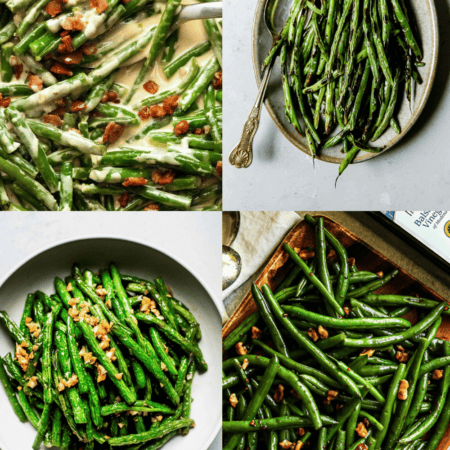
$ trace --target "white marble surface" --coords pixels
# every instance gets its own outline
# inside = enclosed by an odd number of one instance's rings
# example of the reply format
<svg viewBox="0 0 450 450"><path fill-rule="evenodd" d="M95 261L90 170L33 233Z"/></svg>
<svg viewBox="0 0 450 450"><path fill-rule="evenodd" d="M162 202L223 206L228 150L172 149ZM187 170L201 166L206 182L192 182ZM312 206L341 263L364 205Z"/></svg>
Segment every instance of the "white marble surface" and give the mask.
<svg viewBox="0 0 450 450"><path fill-rule="evenodd" d="M102 234L114 236L127 237L160 246L164 243L164 247L202 277L217 299L221 299L221 214L213 212L203 213L174 212L161 214L148 214L138 213L120 214L98 213L24 213L0 214L1 246L0 279L4 277L12 268L28 256L53 243L72 237L83 237ZM220 433L208 450L218 450L222 448Z"/></svg>
<svg viewBox="0 0 450 450"><path fill-rule="evenodd" d="M260 126L254 142L254 161L248 169L236 169L228 163L228 155L241 136L243 124L247 118L257 94L251 54L251 31L256 0L246 1L228 0L224 20L224 63L226 67L224 106L224 126L227 131L224 135L225 174L224 179L224 210L281 210L313 208L317 210L389 210L445 208L448 203L446 191L448 184L447 168L450 162L448 125L450 121L450 60L446 47L450 39L449 14L450 0L435 0L439 20L440 36L440 56L436 77L430 98L418 122L398 146L370 161L350 166L334 188L334 184L338 169L337 165L317 161L313 169L311 159L287 141L274 125L267 112L263 110Z"/></svg>

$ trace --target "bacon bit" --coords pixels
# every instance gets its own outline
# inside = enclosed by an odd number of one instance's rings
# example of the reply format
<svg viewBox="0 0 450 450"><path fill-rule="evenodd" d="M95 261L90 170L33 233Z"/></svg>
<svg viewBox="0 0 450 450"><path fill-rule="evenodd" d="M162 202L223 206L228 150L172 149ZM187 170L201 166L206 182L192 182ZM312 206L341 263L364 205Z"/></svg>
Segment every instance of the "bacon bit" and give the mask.
<svg viewBox="0 0 450 450"><path fill-rule="evenodd" d="M157 83L151 80L148 80L143 86L143 87L148 93L152 94L156 94L158 91L159 87Z"/></svg>
<svg viewBox="0 0 450 450"><path fill-rule="evenodd" d="M317 331L313 328L309 328L307 331L307 333L311 338L315 343L319 338Z"/></svg>
<svg viewBox="0 0 450 450"><path fill-rule="evenodd" d="M71 65L75 64L76 65L81 63L83 56L82 51L78 50L67 54L63 56L63 62L66 64Z"/></svg>
<svg viewBox="0 0 450 450"><path fill-rule="evenodd" d="M143 120L146 120L150 118L151 117L150 112L148 107L144 107L138 111L138 113L139 117ZM103 103L103 100L105 97L102 100ZM105 101L107 101L106 99Z"/></svg>
<svg viewBox="0 0 450 450"><path fill-rule="evenodd" d="M105 132L103 136L103 143L109 142L111 144L115 143L120 137L123 133L125 128L125 126L120 124L116 124L115 122L111 122L105 127Z"/></svg>
<svg viewBox="0 0 450 450"><path fill-rule="evenodd" d="M302 249L301 251L300 249L299 255L301 259L306 260L314 257L315 256L315 252L307 249Z"/></svg>
<svg viewBox="0 0 450 450"><path fill-rule="evenodd" d="M368 433L367 430L364 425L363 422L359 422L361 423L358 423L357 427L355 430L359 437L366 437Z"/></svg>
<svg viewBox="0 0 450 450"><path fill-rule="evenodd" d="M292 395L297 398L300 399L301 399L298 393L293 389L290 391L291 395Z"/></svg>
<svg viewBox="0 0 450 450"><path fill-rule="evenodd" d="M278 385L275 392L273 396L274 401L277 403L281 402L283 400L284 396L284 386L280 384L281 385Z"/></svg>
<svg viewBox="0 0 450 450"><path fill-rule="evenodd" d="M230 405L234 408L237 406L238 402L238 401L237 397L235 393L234 393L230 395L229 401Z"/></svg>
<svg viewBox="0 0 450 450"><path fill-rule="evenodd" d="M28 80L28 86L35 92L36 92L43 89L43 83L42 79L35 75L31 74L30 73Z"/></svg>
<svg viewBox="0 0 450 450"><path fill-rule="evenodd" d="M2 107L6 108L10 105L11 101L11 98L3 98L2 94L0 92L0 107Z"/></svg>
<svg viewBox="0 0 450 450"><path fill-rule="evenodd" d="M147 108L147 111L143 111L143 115L145 117L140 116L144 119L150 117L155 118L162 117L168 114L164 107L157 105L155 105L150 107L144 107L141 111L146 109ZM149 115L146 118L145 116Z"/></svg>
<svg viewBox="0 0 450 450"><path fill-rule="evenodd" d="M81 19L81 14L77 15L76 13L75 17L67 17L63 20L61 25L64 30L73 31L80 31L84 30L85 26L82 20Z"/></svg>
<svg viewBox="0 0 450 450"><path fill-rule="evenodd" d="M396 359L401 363L405 363L407 362L409 358L409 354L402 348L399 347L399 351L397 351L396 355Z"/></svg>
<svg viewBox="0 0 450 450"><path fill-rule="evenodd" d="M18 64L14 65L14 74L16 79L18 79L20 78L23 71L23 64Z"/></svg>
<svg viewBox="0 0 450 450"><path fill-rule="evenodd" d="M212 84L214 89L217 90L221 90L222 88L222 72L220 71L214 74L213 84Z"/></svg>
<svg viewBox="0 0 450 450"><path fill-rule="evenodd" d="M343 307L344 312L345 316L349 316L349 315L352 310L352 309L349 304L344 304Z"/></svg>
<svg viewBox="0 0 450 450"><path fill-rule="evenodd" d="M443 376L443 370L439 370L437 369L433 371L432 375L432 379L434 380L438 380L442 378Z"/></svg>
<svg viewBox="0 0 450 450"><path fill-rule="evenodd" d="M376 271L376 276L377 274L379 278L383 277L384 273L381 271L377 272Z"/></svg>
<svg viewBox="0 0 450 450"><path fill-rule="evenodd" d="M205 134L205 130L202 128L196 128L194 132L194 134L198 135L202 135Z"/></svg>
<svg viewBox="0 0 450 450"><path fill-rule="evenodd" d="M295 446L295 449L293 450L301 450L301 449L303 446L303 442L299 440L299 442L298 440Z"/></svg>
<svg viewBox="0 0 450 450"><path fill-rule="evenodd" d="M216 168L217 176L221 178L222 176L222 161L218 161L216 165Z"/></svg>
<svg viewBox="0 0 450 450"><path fill-rule="evenodd" d="M338 393L338 391L330 390L327 392L327 396L326 399L331 402L332 401L337 397Z"/></svg>
<svg viewBox="0 0 450 450"><path fill-rule="evenodd" d="M163 107L167 114L172 115L178 106L178 101L179 97L178 95L174 95L163 100Z"/></svg>
<svg viewBox="0 0 450 450"><path fill-rule="evenodd" d="M151 205L147 205L143 210L144 211L159 211L160 209L158 205L156 204L149 204Z"/></svg>
<svg viewBox="0 0 450 450"><path fill-rule="evenodd" d="M293 443L292 443L285 439L285 440L280 443L279 442L280 447L281 447L285 450L293 448L292 447Z"/></svg>
<svg viewBox="0 0 450 450"><path fill-rule="evenodd" d="M368 448L366 444L362 443L363 444L360 444L357 446L355 450L368 450Z"/></svg>
<svg viewBox="0 0 450 450"><path fill-rule="evenodd" d="M62 42L58 47L58 52L61 54L73 53L72 37L68 34L63 37L62 38ZM65 33L70 33L67 31L65 31Z"/></svg>
<svg viewBox="0 0 450 450"><path fill-rule="evenodd" d="M76 112L84 110L88 107L87 106L85 102L78 100L77 100L73 102L71 106L71 110L72 112Z"/></svg>
<svg viewBox="0 0 450 450"><path fill-rule="evenodd" d="M164 170L155 170L152 174L152 180L154 183L162 185L169 184L173 183L176 174L174 170L170 169L166 169Z"/></svg>
<svg viewBox="0 0 450 450"><path fill-rule="evenodd" d="M90 0L90 8L96 10L97 14L100 14L104 12L109 6L107 0Z"/></svg>
<svg viewBox="0 0 450 450"><path fill-rule="evenodd" d="M127 206L130 201L131 201L132 197L129 192L126 192L120 196L118 200L119 202L120 207L124 208L125 207Z"/></svg>
<svg viewBox="0 0 450 450"><path fill-rule="evenodd" d="M70 34L70 32L66 30L60 33L60 37L62 38Z"/></svg>
<svg viewBox="0 0 450 450"><path fill-rule="evenodd" d="M252 326L251 330L252 334L252 339L259 339L260 336L261 338L262 332L259 328L256 327L256 326Z"/></svg>
<svg viewBox="0 0 450 450"><path fill-rule="evenodd" d="M375 353L375 349L364 349L360 354L360 356L367 355L368 355L368 357L374 356L372 355Z"/></svg>
<svg viewBox="0 0 450 450"><path fill-rule="evenodd" d="M116 92L114 91L108 91L103 97L101 101L103 103L107 103L105 102L111 101L115 102L117 100L118 96Z"/></svg>
<svg viewBox="0 0 450 450"><path fill-rule="evenodd" d="M74 74L73 73L68 66L64 64L57 61L51 66L50 71L57 74L72 76Z"/></svg>
<svg viewBox="0 0 450 450"><path fill-rule="evenodd" d="M37 376L32 376L29 380L27 384L27 385L30 389L34 389L38 384L38 380Z"/></svg>
<svg viewBox="0 0 450 450"><path fill-rule="evenodd" d="M54 17L62 12L62 0L53 0L45 6L45 8L46 12L52 17Z"/></svg>
<svg viewBox="0 0 450 450"><path fill-rule="evenodd" d="M175 136L180 136L178 135L186 134L189 130L189 123L185 120L181 120L174 128L174 132Z"/></svg>
<svg viewBox="0 0 450 450"><path fill-rule="evenodd" d="M246 370L247 369L249 365L249 361L248 359L244 359L244 360L241 367L242 367L243 370Z"/></svg>
<svg viewBox="0 0 450 450"><path fill-rule="evenodd" d="M406 400L408 396L409 381L408 383L408 381L404 379L405 380L401 380L399 388L398 395L399 400Z"/></svg>
<svg viewBox="0 0 450 450"><path fill-rule="evenodd" d="M142 177L128 177L130 178L126 178L122 185L126 187L131 186L139 186L146 185L148 181L148 180Z"/></svg>
<svg viewBox="0 0 450 450"><path fill-rule="evenodd" d="M117 373L119 374L115 374L115 378L119 380L121 380L123 376L123 373Z"/></svg>
<svg viewBox="0 0 450 450"><path fill-rule="evenodd" d="M48 123L56 126L57 127L63 126L62 125L62 121L60 117L56 115L50 114L46 115L44 115L43 118L44 123Z"/></svg>
<svg viewBox="0 0 450 450"><path fill-rule="evenodd" d="M98 364L97 365L97 369L98 373L97 382L99 383L105 380L106 378L107 371L106 370L102 365Z"/></svg>
<svg viewBox="0 0 450 450"><path fill-rule="evenodd" d="M327 330L326 329L326 328L321 325L319 325L318 330L319 335L321 339L325 339L328 338L329 335Z"/></svg>
<svg viewBox="0 0 450 450"><path fill-rule="evenodd" d="M354 266L356 262L355 258L351 257L349 259L348 257L348 262L351 267L353 267Z"/></svg>
<svg viewBox="0 0 450 450"><path fill-rule="evenodd" d="M236 351L238 355L243 356L247 354L248 350L247 350L242 342L238 342L235 346Z"/></svg>
<svg viewBox="0 0 450 450"><path fill-rule="evenodd" d="M72 283L68 283L67 288L66 286L66 291L69 292L71 292L73 288Z"/></svg>
<svg viewBox="0 0 450 450"><path fill-rule="evenodd" d="M299 428L298 431L298 433L300 437L305 435L306 431L304 428Z"/></svg>
<svg viewBox="0 0 450 450"><path fill-rule="evenodd" d="M96 53L97 52L97 48L95 44L92 42L85 42L80 48L80 49L83 54L84 55L89 56Z"/></svg>

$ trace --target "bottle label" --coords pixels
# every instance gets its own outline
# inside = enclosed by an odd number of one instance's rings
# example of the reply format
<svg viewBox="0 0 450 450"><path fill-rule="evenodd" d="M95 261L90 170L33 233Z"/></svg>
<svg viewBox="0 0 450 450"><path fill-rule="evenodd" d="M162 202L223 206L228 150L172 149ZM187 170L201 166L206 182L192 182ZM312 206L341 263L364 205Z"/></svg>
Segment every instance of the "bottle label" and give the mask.
<svg viewBox="0 0 450 450"><path fill-rule="evenodd" d="M383 211L382 213L405 231L421 242L437 254L446 261L450 263L450 211Z"/></svg>

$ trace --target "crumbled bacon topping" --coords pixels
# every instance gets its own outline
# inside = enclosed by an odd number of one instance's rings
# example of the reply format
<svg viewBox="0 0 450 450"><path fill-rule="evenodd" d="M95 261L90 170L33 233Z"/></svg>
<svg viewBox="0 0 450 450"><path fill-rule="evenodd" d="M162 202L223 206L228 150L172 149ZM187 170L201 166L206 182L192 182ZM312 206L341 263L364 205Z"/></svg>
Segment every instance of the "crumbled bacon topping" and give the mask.
<svg viewBox="0 0 450 450"><path fill-rule="evenodd" d="M222 88L222 72L220 71L214 74L213 84L213 88L217 90L221 90Z"/></svg>
<svg viewBox="0 0 450 450"><path fill-rule="evenodd" d="M107 9L109 5L107 1L108 0L90 0L90 7L91 9L95 9L97 14L99 14L103 13Z"/></svg>
<svg viewBox="0 0 450 450"><path fill-rule="evenodd" d="M242 356L246 355L248 351L247 349L242 342L238 342L235 346L236 351L238 355Z"/></svg>
<svg viewBox="0 0 450 450"><path fill-rule="evenodd" d="M251 331L252 335L252 339L259 339L260 336L261 338L262 332L259 328L256 327L256 326L252 326Z"/></svg>
<svg viewBox="0 0 450 450"><path fill-rule="evenodd" d="M432 379L434 380L438 380L442 378L443 376L443 370L439 370L437 369L433 371L432 375Z"/></svg>
<svg viewBox="0 0 450 450"><path fill-rule="evenodd" d="M292 449L293 445L294 444L286 439L279 443L279 446L285 450Z"/></svg>
<svg viewBox="0 0 450 450"><path fill-rule="evenodd" d="M249 360L245 358L243 362L241 367L242 367L243 370L246 370L248 368L249 364Z"/></svg>
<svg viewBox="0 0 450 450"><path fill-rule="evenodd" d="M55 127L59 127L62 125L62 121L60 117L56 115L50 114L46 115L44 115L43 118L44 123L48 123L57 126Z"/></svg>
<svg viewBox="0 0 450 450"><path fill-rule="evenodd" d="M409 382L405 379L404 379L400 381L399 391L398 392L398 396L399 400L406 400L408 396L408 394Z"/></svg>
<svg viewBox="0 0 450 450"><path fill-rule="evenodd" d="M409 354L405 351L403 347L399 346L398 345L398 350L396 353L396 359L401 363L405 363L407 362L409 358Z"/></svg>
<svg viewBox="0 0 450 450"><path fill-rule="evenodd" d="M128 192L126 192L120 196L118 200L119 202L120 207L124 208L125 207L126 207L131 200L132 198L131 194Z"/></svg>
<svg viewBox="0 0 450 450"><path fill-rule="evenodd" d="M281 402L283 400L284 396L284 389L285 389L283 385L279 384L277 387L273 396L274 401L277 403Z"/></svg>
<svg viewBox="0 0 450 450"><path fill-rule="evenodd" d="M180 136L178 135L186 134L189 130L189 123L185 120L181 120L174 128L174 132L175 136Z"/></svg>
<svg viewBox="0 0 450 450"><path fill-rule="evenodd" d="M111 122L106 126L105 131L103 137L103 143L109 142L111 144L115 143L120 137L123 133L125 128L125 126L121 124L116 124L115 122Z"/></svg>
<svg viewBox="0 0 450 450"><path fill-rule="evenodd" d="M143 87L148 93L152 94L156 94L158 91L159 87L157 83L151 80L148 80L143 86Z"/></svg>
<svg viewBox="0 0 450 450"><path fill-rule="evenodd" d="M97 48L95 44L92 42L85 42L80 48L80 49L83 54L84 55L89 56L96 53L97 52Z"/></svg>
<svg viewBox="0 0 450 450"><path fill-rule="evenodd" d="M166 112L168 115L172 115L178 106L178 101L179 97L178 95L174 95L163 100L163 107Z"/></svg>
<svg viewBox="0 0 450 450"><path fill-rule="evenodd" d="M218 177L222 177L222 161L218 161L216 165L216 169L217 175Z"/></svg>
<svg viewBox="0 0 450 450"><path fill-rule="evenodd" d="M169 184L173 183L176 174L174 170L170 169L166 169L164 170L155 170L152 174L152 180L154 183L162 185Z"/></svg>
<svg viewBox="0 0 450 450"><path fill-rule="evenodd" d="M196 128L194 132L194 134L198 135L202 135L205 134L205 130L202 128Z"/></svg>
<svg viewBox="0 0 450 450"><path fill-rule="evenodd" d="M362 421L361 423L358 423L357 427L355 430L359 437L366 437L368 433L366 428Z"/></svg>
<svg viewBox="0 0 450 450"><path fill-rule="evenodd" d="M9 106L11 102L11 98L3 98L2 94L0 92L0 107L4 107L5 108L9 107Z"/></svg>
<svg viewBox="0 0 450 450"><path fill-rule="evenodd" d="M68 34L66 34L66 35L62 37L62 41L60 45L58 47L58 52L61 54L73 53L72 37ZM63 32L66 33L70 33L67 31Z"/></svg>
<svg viewBox="0 0 450 450"><path fill-rule="evenodd" d="M318 333L321 339L325 339L328 338L329 335L327 330L326 329L326 328L321 325L319 325L318 329Z"/></svg>
<svg viewBox="0 0 450 450"><path fill-rule="evenodd" d="M54 62L50 69L50 71L54 73L64 75L71 76L74 74L73 73L68 66L60 62L56 61L57 62Z"/></svg>
<svg viewBox="0 0 450 450"><path fill-rule="evenodd" d="M131 186L139 186L146 185L148 181L148 180L143 177L128 177L130 178L126 178L122 185L126 187Z"/></svg>
<svg viewBox="0 0 450 450"><path fill-rule="evenodd" d="M82 17L83 16L79 13L75 13L74 17L67 17L63 20L61 25L64 30L72 31L80 31L84 30L85 26L85 25L81 19Z"/></svg>
<svg viewBox="0 0 450 450"><path fill-rule="evenodd" d="M62 0L51 0L45 7L46 12L52 17L54 17L62 12Z"/></svg>
<svg viewBox="0 0 450 450"><path fill-rule="evenodd" d="M114 91L107 91L102 98L101 102L103 103L110 102L108 101L114 102L117 100L118 96L116 92Z"/></svg>
<svg viewBox="0 0 450 450"><path fill-rule="evenodd" d="M21 75L23 71L23 64L17 64L13 66L14 68L14 75L16 79L20 79Z"/></svg>
<svg viewBox="0 0 450 450"><path fill-rule="evenodd" d="M234 409L237 406L238 402L238 401L237 397L235 393L232 393L229 399L230 406L231 405Z"/></svg>
<svg viewBox="0 0 450 450"><path fill-rule="evenodd" d="M374 352L375 354L375 349L364 349L360 354L360 356L367 355L369 357L373 356Z"/></svg>
<svg viewBox="0 0 450 450"><path fill-rule="evenodd" d="M72 112L76 112L84 110L88 107L87 106L85 102L78 100L77 100L73 102L71 106L71 110Z"/></svg>
<svg viewBox="0 0 450 450"><path fill-rule="evenodd" d="M313 328L309 328L307 331L307 333L311 338L315 343L319 338L317 331Z"/></svg>
<svg viewBox="0 0 450 450"><path fill-rule="evenodd" d="M43 89L43 83L42 79L35 75L31 74L30 73L28 80L28 86L35 92L36 92Z"/></svg>
<svg viewBox="0 0 450 450"><path fill-rule="evenodd" d="M156 204L149 204L151 205L147 205L144 209L143 207L143 211L159 211L160 209L158 205Z"/></svg>
<svg viewBox="0 0 450 450"><path fill-rule="evenodd" d="M63 57L63 61L65 64L72 65L80 64L82 60L83 56L82 52L79 50L65 54Z"/></svg>

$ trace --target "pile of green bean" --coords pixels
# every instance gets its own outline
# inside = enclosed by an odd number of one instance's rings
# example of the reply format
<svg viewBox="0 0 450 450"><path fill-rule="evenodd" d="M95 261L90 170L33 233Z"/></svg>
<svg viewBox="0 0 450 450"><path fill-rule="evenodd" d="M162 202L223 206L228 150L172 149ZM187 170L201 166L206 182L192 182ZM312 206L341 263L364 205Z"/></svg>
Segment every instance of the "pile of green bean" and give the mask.
<svg viewBox="0 0 450 450"><path fill-rule="evenodd" d="M435 337L444 315L450 314L446 303L401 295L379 295L373 292L386 285L398 272L385 275L360 270L339 240L324 227L323 219L306 216L305 220L315 228L316 246L309 260L304 261L287 243L283 246L294 266L274 293L266 283L261 289L253 283L252 296L259 310L249 316L224 339L223 386L224 450L243 449L301 449L305 447L320 450L433 450L437 448L450 420L450 342ZM418 320L415 326L401 316L417 308Z"/></svg>
<svg viewBox="0 0 450 450"><path fill-rule="evenodd" d="M414 32L411 9L406 6L406 0L321 0L319 9L316 1L295 0L279 39L265 59L265 65L273 63L274 58L280 52L282 79L286 118L301 136L305 135L313 159L320 147L328 148L342 143L345 157L339 168L340 176L361 150L377 154L382 149L367 145L370 141L375 141L390 127L397 133L402 132L394 113L405 89L410 105L414 83L422 84L418 68L423 66L421 50ZM303 118L304 131L298 119Z"/></svg>
<svg viewBox="0 0 450 450"><path fill-rule="evenodd" d="M152 0L133 0L126 2L107 0L107 9L100 14L92 10L94 2L52 0L51 4L60 2L61 12L51 17L46 8L51 0L8 0L0 3L1 84L0 131L0 206L2 210L24 211L31 210L125 211L148 210L221 210L222 200L222 94L221 85L215 85L215 76L222 71L222 45L221 22L211 19L202 21L208 39L182 52L177 51L178 30L170 34L170 28L176 19L181 0L168 0L157 26L144 27L138 22L161 12ZM135 94L148 80L155 65L160 65L167 80L187 72L175 86L132 103ZM149 50L137 77L129 88L116 81L120 68L148 46ZM142 109L156 107L173 96L178 96L177 108L164 115L143 115ZM108 38L107 32L134 20L136 29L133 38ZM66 21L86 13L90 18L85 30L68 30ZM25 76L14 79L15 68L22 65L25 73L39 77L44 87L37 91ZM113 123L116 135L131 129L137 130L118 148L114 146L117 137L108 138ZM172 179L164 183L157 181L158 172L171 170ZM190 126L180 136L174 127L182 120ZM211 56L200 65L197 59L208 52ZM70 37L70 53L65 52L66 34ZM68 72L60 72L54 69L55 64L62 64ZM111 100L104 100L111 93Z"/></svg>
<svg viewBox="0 0 450 450"><path fill-rule="evenodd" d="M38 430L32 449L38 450L43 442L46 447L58 447L62 450L86 449L107 449L118 446L133 450L157 450L179 433L186 435L195 424L190 416L193 377L196 371L205 372L208 367L198 343L201 338L200 326L187 307L169 293L170 289L161 278L150 281L133 276L121 274L115 264L95 274L89 270L82 272L76 264L70 277L54 279L56 293L50 296L40 291L27 295L20 324L14 323L4 311L0 311L0 322L16 344L16 352L0 358L0 378L15 413L22 423L28 421Z"/></svg>

